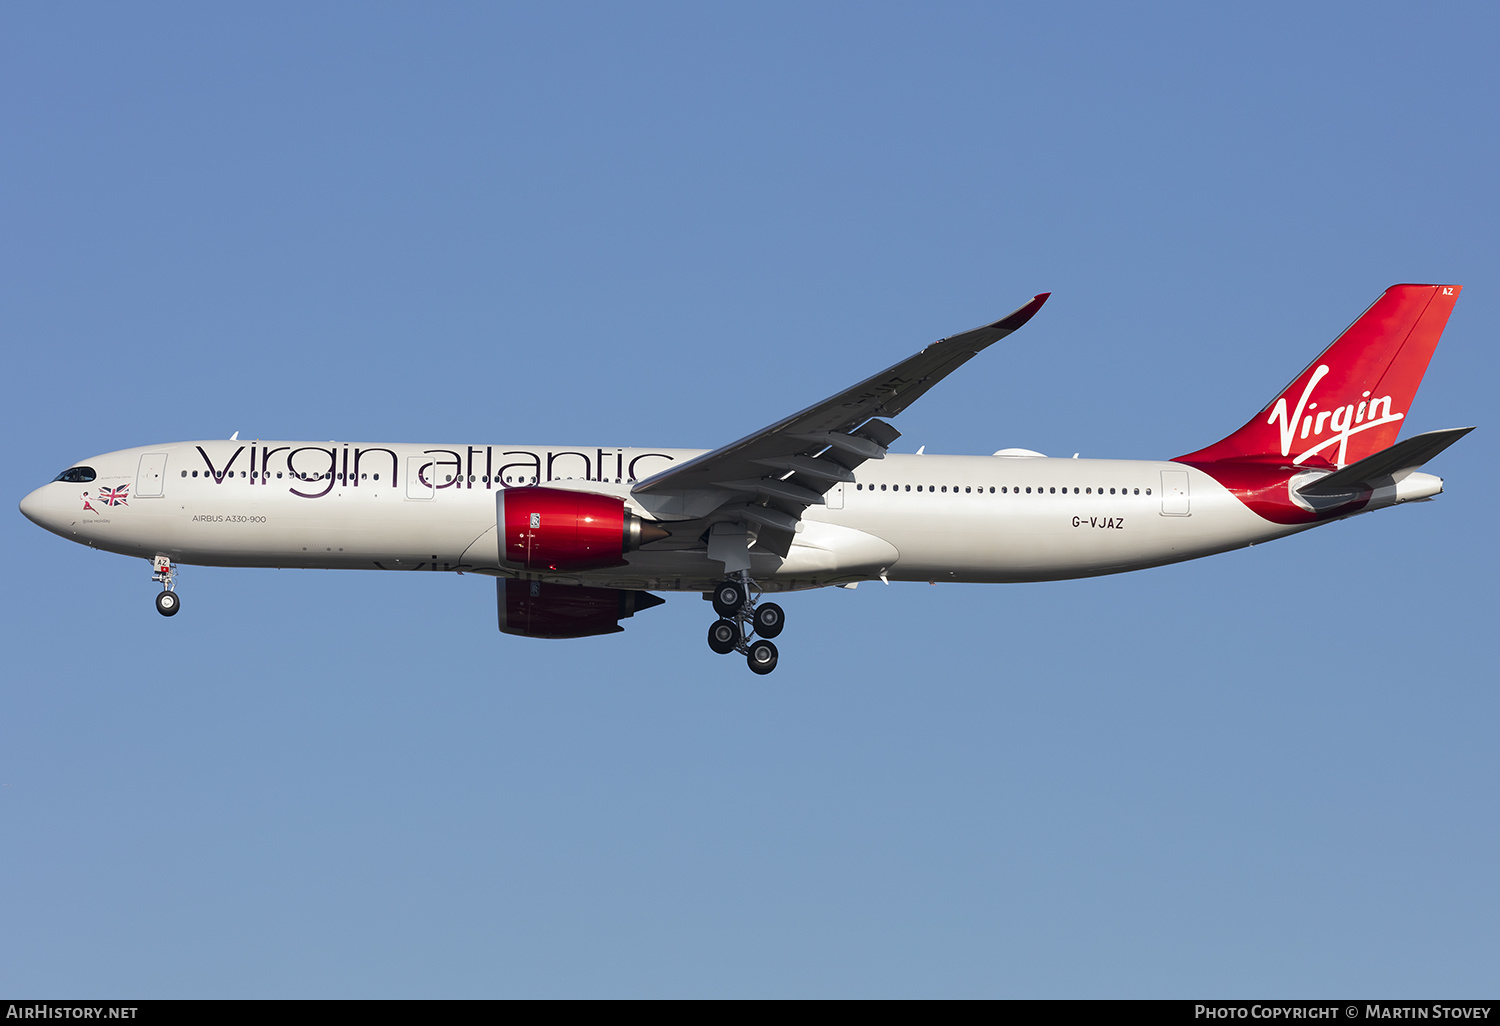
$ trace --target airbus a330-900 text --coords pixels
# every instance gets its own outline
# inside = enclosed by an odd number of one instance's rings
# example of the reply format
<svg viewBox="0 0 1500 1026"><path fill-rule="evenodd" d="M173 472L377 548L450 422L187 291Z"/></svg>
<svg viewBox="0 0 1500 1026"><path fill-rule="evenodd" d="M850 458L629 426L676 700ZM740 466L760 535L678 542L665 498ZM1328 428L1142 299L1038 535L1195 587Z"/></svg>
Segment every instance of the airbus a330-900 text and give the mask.
<svg viewBox="0 0 1500 1026"><path fill-rule="evenodd" d="M1399 431L1459 293L1458 286L1405 284L1392 286L1245 426L1206 448L1167 460L1064 459L1011 448L986 456L889 453L900 433L889 421L976 354L1025 325L1049 298L1043 293L999 321L940 340L873 377L719 449L241 441L190 441L114 451L79 462L21 500L22 513L54 534L92 547L152 561L158 611L172 617L181 607L175 584L178 565L465 572L496 577L499 630L535 638L574 638L620 631L622 620L663 601L656 591L700 591L714 603L707 644L717 653L741 653L757 674L775 669L785 611L766 594L872 581L1029 582L1079 578L1148 568L1257 544L1346 517L1439 494L1442 480L1419 469L1471 428L1432 431L1397 442Z"/></svg>

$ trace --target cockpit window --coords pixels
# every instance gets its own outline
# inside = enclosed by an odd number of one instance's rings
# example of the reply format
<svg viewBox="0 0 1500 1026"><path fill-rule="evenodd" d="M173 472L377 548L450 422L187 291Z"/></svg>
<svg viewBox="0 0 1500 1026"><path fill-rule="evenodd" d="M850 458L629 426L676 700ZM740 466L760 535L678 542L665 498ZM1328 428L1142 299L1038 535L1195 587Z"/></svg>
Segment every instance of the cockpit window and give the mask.
<svg viewBox="0 0 1500 1026"><path fill-rule="evenodd" d="M60 482L79 483L92 482L97 478L94 468L83 466L69 468L57 476L54 480Z"/></svg>

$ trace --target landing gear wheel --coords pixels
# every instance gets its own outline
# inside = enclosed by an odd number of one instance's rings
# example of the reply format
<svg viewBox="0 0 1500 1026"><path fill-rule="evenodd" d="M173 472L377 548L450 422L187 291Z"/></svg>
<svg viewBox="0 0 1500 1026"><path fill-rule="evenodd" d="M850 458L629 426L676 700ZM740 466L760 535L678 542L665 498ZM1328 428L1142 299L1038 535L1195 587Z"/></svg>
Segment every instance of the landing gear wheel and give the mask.
<svg viewBox="0 0 1500 1026"><path fill-rule="evenodd" d="M708 636L708 645L717 654L727 654L735 650L740 640L740 630L736 622L726 619L721 619L714 622L709 629Z"/></svg>
<svg viewBox="0 0 1500 1026"><path fill-rule="evenodd" d="M762 675L770 673L775 669L778 659L778 653L774 644L766 640L758 640L750 644L747 655L747 662L750 670L757 674Z"/></svg>
<svg viewBox="0 0 1500 1026"><path fill-rule="evenodd" d="M771 639L777 637L783 630L785 623L784 613L781 607L774 603L763 603L755 608L752 618L755 633L765 639Z"/></svg>
<svg viewBox="0 0 1500 1026"><path fill-rule="evenodd" d="M738 582L726 580L717 585L714 591L712 602L715 611L720 616L726 618L735 616L743 606L746 596L745 590Z"/></svg>
<svg viewBox="0 0 1500 1026"><path fill-rule="evenodd" d="M174 591L162 590L155 599L156 610L162 615L169 617L174 615L180 610L180 600Z"/></svg>

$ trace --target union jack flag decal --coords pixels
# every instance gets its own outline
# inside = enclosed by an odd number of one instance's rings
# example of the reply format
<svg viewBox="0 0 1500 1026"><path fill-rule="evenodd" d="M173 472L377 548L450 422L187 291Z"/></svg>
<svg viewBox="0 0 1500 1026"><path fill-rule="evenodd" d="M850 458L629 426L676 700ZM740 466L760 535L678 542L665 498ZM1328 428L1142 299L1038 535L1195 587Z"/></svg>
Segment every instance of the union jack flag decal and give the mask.
<svg viewBox="0 0 1500 1026"><path fill-rule="evenodd" d="M123 485L118 488L112 488L106 487L99 490L99 497L107 506L127 506L128 491L129 485Z"/></svg>

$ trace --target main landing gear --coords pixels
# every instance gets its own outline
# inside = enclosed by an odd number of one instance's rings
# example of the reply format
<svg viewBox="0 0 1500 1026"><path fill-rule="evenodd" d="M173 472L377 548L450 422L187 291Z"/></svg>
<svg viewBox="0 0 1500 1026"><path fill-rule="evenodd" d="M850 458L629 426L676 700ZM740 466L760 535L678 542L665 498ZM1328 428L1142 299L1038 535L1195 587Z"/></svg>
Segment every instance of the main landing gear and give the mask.
<svg viewBox="0 0 1500 1026"><path fill-rule="evenodd" d="M155 603L157 611L163 616L171 617L180 610L180 600L174 589L176 570L169 557L160 555L153 558L153 574L151 579L162 584L163 589L157 596Z"/></svg>
<svg viewBox="0 0 1500 1026"><path fill-rule="evenodd" d="M739 572L717 585L712 595L712 603L720 618L711 625L708 634L708 645L715 653L726 654L736 651L745 655L750 670L761 675L771 673L778 663L778 651L770 639L779 635L784 627L784 611L775 603L756 603L759 592L745 570Z"/></svg>

